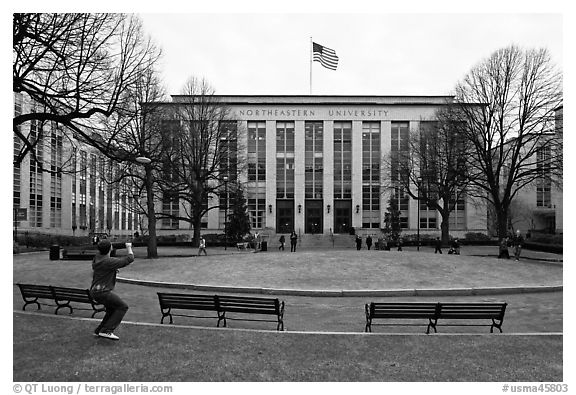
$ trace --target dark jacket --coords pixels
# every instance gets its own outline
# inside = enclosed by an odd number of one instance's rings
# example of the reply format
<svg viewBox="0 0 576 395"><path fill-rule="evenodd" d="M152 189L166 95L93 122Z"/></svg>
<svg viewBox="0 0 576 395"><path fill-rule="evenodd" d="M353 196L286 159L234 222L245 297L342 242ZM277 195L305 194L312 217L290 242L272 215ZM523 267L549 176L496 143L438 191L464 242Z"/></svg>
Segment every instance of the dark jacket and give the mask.
<svg viewBox="0 0 576 395"><path fill-rule="evenodd" d="M94 258L92 263L93 273L93 279L90 291L93 292L103 292L112 291L115 287L117 270L128 265L134 261L134 255L130 254L126 256L118 258L97 254Z"/></svg>

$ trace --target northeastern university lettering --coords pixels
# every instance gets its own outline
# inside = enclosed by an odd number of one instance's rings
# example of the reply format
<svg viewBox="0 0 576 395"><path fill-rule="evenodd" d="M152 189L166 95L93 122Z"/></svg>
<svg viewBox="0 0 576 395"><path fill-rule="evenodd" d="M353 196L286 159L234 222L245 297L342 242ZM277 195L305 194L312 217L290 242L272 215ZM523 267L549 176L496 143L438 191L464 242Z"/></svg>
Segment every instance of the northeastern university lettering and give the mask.
<svg viewBox="0 0 576 395"><path fill-rule="evenodd" d="M237 112L239 117L272 117L276 118L283 117L306 118L317 118L327 114L331 118L369 118L384 119L388 117L388 111L379 109L358 110L352 109L335 109L321 110L299 109L239 109Z"/></svg>

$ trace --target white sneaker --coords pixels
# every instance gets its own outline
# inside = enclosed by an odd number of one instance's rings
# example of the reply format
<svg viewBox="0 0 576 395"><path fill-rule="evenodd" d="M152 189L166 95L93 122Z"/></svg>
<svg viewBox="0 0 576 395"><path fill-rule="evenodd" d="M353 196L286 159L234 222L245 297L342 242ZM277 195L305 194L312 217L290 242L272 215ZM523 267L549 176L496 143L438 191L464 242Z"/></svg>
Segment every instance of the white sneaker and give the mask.
<svg viewBox="0 0 576 395"><path fill-rule="evenodd" d="M120 338L111 332L102 332L97 335L100 337L106 338L112 340L120 340L118 339Z"/></svg>

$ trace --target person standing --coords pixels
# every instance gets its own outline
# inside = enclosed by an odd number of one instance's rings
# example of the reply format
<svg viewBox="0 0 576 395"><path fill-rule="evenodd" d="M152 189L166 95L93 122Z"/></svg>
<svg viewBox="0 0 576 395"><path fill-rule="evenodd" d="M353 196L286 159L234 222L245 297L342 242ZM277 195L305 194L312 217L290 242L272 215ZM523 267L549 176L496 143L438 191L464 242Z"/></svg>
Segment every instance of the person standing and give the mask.
<svg viewBox="0 0 576 395"><path fill-rule="evenodd" d="M284 251L285 249L285 236L283 235L281 235L279 239L280 244L279 249L280 250Z"/></svg>
<svg viewBox="0 0 576 395"><path fill-rule="evenodd" d="M290 236L291 248L291 252L296 252L297 241L298 237L295 232L296 231L292 231L291 235Z"/></svg>
<svg viewBox="0 0 576 395"><path fill-rule="evenodd" d="M519 261L520 256L524 240L521 234L520 230L517 230L516 234L513 239L514 252L515 260Z"/></svg>
<svg viewBox="0 0 576 395"><path fill-rule="evenodd" d="M362 243L362 239L360 235L356 235L356 241L355 239L356 245L356 247L358 251L361 250Z"/></svg>
<svg viewBox="0 0 576 395"><path fill-rule="evenodd" d="M118 269L126 266L134 261L134 255L132 249L132 243L125 244L128 253L126 256L118 258L110 256L113 247L109 240L105 239L97 243L98 252L92 261L93 277L90 292L95 301L104 305L106 313L103 319L94 331L94 335L111 340L120 340L113 332L121 322L129 307L114 291Z"/></svg>
<svg viewBox="0 0 576 395"><path fill-rule="evenodd" d="M403 241L401 237L399 237L397 241L397 250L399 251L403 251L402 247Z"/></svg>
<svg viewBox="0 0 576 395"><path fill-rule="evenodd" d="M366 241L367 249L370 250L372 245L372 239L371 235L368 235L366 239Z"/></svg>
<svg viewBox="0 0 576 395"><path fill-rule="evenodd" d="M206 242L202 235L200 237L199 248L197 256L200 256L201 252L204 252L205 256L207 256L206 246Z"/></svg>
<svg viewBox="0 0 576 395"><path fill-rule="evenodd" d="M437 236L435 243L435 250L434 252L435 254L438 253L442 254L442 242L440 238L438 237Z"/></svg>

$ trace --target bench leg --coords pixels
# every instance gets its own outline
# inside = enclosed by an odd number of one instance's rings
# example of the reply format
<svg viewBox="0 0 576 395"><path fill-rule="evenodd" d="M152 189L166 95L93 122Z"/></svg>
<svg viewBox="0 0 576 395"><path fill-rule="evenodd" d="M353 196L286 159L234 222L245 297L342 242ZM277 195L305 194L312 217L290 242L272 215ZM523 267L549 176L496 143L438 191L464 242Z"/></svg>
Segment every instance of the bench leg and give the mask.
<svg viewBox="0 0 576 395"><path fill-rule="evenodd" d="M223 321L223 327L227 327L227 323L225 315L225 312L224 312L221 314L218 312L217 311L218 317L217 327L220 327L220 322Z"/></svg>
<svg viewBox="0 0 576 395"><path fill-rule="evenodd" d="M367 319L365 327L365 332L372 332L371 325L371 320L369 319Z"/></svg>
<svg viewBox="0 0 576 395"><path fill-rule="evenodd" d="M277 332L278 331L282 331L284 330L284 326L283 319L281 316L278 316Z"/></svg>
<svg viewBox="0 0 576 395"><path fill-rule="evenodd" d="M436 324L437 326L437 319L429 319L429 325L428 323L426 334L429 334L431 326L434 330L434 333L437 333Z"/></svg>
<svg viewBox="0 0 576 395"><path fill-rule="evenodd" d="M173 318L171 314L171 308L169 308L167 312L161 311L162 315L161 322L162 325L164 323L164 319L169 316L170 322L168 323L173 324Z"/></svg>
<svg viewBox="0 0 576 395"><path fill-rule="evenodd" d="M55 314L58 315L59 308L60 309L65 307L69 309L69 314L71 314L73 313L73 309L70 305L69 303L65 303L67 304L58 305L58 306L55 311Z"/></svg>
<svg viewBox="0 0 576 395"><path fill-rule="evenodd" d="M498 330L499 328L500 333L502 333L502 328L501 330L502 322L501 320L498 324L493 318L492 320L492 324L490 328L490 333L493 333L493 329L495 326Z"/></svg>
<svg viewBox="0 0 576 395"><path fill-rule="evenodd" d="M36 304L37 306L37 310L40 310L41 308L40 304L37 300L37 297L35 300L31 301L26 301L25 299L25 303L22 310L24 311L26 310L26 306L30 304Z"/></svg>

